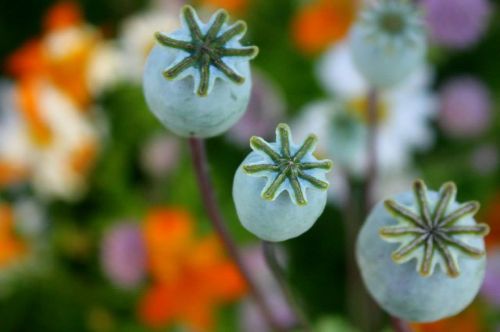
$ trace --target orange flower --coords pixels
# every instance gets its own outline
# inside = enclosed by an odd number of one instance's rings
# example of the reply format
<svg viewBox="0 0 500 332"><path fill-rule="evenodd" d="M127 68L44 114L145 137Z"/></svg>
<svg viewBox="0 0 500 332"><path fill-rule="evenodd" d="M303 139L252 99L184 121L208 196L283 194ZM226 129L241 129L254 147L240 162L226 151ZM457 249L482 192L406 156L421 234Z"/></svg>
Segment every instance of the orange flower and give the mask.
<svg viewBox="0 0 500 332"><path fill-rule="evenodd" d="M32 140L36 145L43 146L49 145L52 141L52 132L47 122L43 119L39 101L41 89L40 90L41 81L35 77L28 77L20 80L17 85L16 88L15 98L20 107L19 108L28 126Z"/></svg>
<svg viewBox="0 0 500 332"><path fill-rule="evenodd" d="M62 2L52 7L47 13L44 20L44 28L48 31L53 31L59 29L63 29L77 25L82 24L83 22L81 10L77 4L72 2Z"/></svg>
<svg viewBox="0 0 500 332"><path fill-rule="evenodd" d="M70 165L72 170L78 174L87 174L92 167L94 160L96 160L98 152L97 143L92 140L82 141L82 144L75 148L70 155L69 160Z"/></svg>
<svg viewBox="0 0 500 332"><path fill-rule="evenodd" d="M98 154L98 133L92 117L84 113L93 102L93 95L108 83L108 78L99 77L103 71L99 69L110 62L106 55L109 50L98 32L83 21L79 7L75 3L63 2L56 5L49 10L44 20L44 31L39 39L27 42L7 60L7 70L16 78L13 91L13 107L10 111L20 113L12 116L18 118L16 130L12 129L26 148L25 154L0 151L0 186L7 186L25 180L29 175L40 192L69 199L76 199L84 192L85 178Z"/></svg>
<svg viewBox="0 0 500 332"><path fill-rule="evenodd" d="M18 50L7 59L7 70L13 75L17 77L34 76L45 75L46 65L45 58L43 52L43 47L40 40L31 40L27 42Z"/></svg>
<svg viewBox="0 0 500 332"><path fill-rule="evenodd" d="M200 0L200 4L207 7L216 9L223 8L234 14L243 14L246 10L247 9L249 0Z"/></svg>
<svg viewBox="0 0 500 332"><path fill-rule="evenodd" d="M100 39L99 33L85 24L82 20L79 7L73 3L59 3L49 10L44 21L45 30L42 37L38 40L28 42L10 57L7 62L7 70L21 80L38 78L49 81L62 91L84 110L91 101L90 89L87 80L88 65Z"/></svg>
<svg viewBox="0 0 500 332"><path fill-rule="evenodd" d="M38 102L41 84L45 75L47 75L47 60L44 55L43 46L41 41L33 40L28 42L17 51L8 59L7 68L11 73L19 78L15 88L15 100L18 105L21 112L28 125L32 139L38 145L46 145L50 143L52 134L48 126L42 118Z"/></svg>
<svg viewBox="0 0 500 332"><path fill-rule="evenodd" d="M0 188L6 187L15 184L22 182L28 175L28 171L26 169L23 165L15 165L11 163L0 160Z"/></svg>
<svg viewBox="0 0 500 332"><path fill-rule="evenodd" d="M293 37L299 49L308 54L317 53L324 50L333 43L337 42L345 38L355 17L357 6L357 1L349 0L316 0L311 3L304 6L297 14L293 21L292 29Z"/></svg>
<svg viewBox="0 0 500 332"><path fill-rule="evenodd" d="M0 205L0 267L4 267L14 262L19 258L23 256L26 252L26 246L23 241L18 238L15 233L14 226L14 217L12 209L6 205Z"/></svg>
<svg viewBox="0 0 500 332"><path fill-rule="evenodd" d="M416 332L441 332L445 331L462 332L479 332L485 329L481 326L480 319L477 309L471 306L470 308L458 315L450 318L433 323L423 324L412 324L412 329Z"/></svg>
<svg viewBox="0 0 500 332"><path fill-rule="evenodd" d="M161 327L175 322L182 323L196 331L210 331L214 326L213 310L220 304L238 299L245 293L246 287L237 269L225 256L218 240L213 236L207 236L198 240L194 235L193 222L190 216L186 211L178 209L157 209L150 212L145 221L144 230L150 270L153 282L153 286L146 292L139 306L139 315L142 321L152 327Z"/></svg>

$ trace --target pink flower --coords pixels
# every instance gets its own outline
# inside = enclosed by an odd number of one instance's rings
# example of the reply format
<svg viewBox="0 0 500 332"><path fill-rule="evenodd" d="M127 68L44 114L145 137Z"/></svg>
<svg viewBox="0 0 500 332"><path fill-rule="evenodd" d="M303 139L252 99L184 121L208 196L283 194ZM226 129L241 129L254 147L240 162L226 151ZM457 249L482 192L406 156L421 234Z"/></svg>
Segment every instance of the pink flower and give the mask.
<svg viewBox="0 0 500 332"><path fill-rule="evenodd" d="M282 120L285 112L285 104L280 92L270 79L259 72L253 72L253 79L254 83L247 112L238 123L229 130L227 137L233 142L239 145L248 147L249 139L253 136L257 136L265 138L272 138L277 124Z"/></svg>
<svg viewBox="0 0 500 332"><path fill-rule="evenodd" d="M486 270L485 279L481 291L481 293L486 300L493 305L500 307L500 248L497 247L495 250L490 250L488 257L488 262Z"/></svg>
<svg viewBox="0 0 500 332"><path fill-rule="evenodd" d="M487 0L422 0L421 2L426 14L426 18L431 38L436 43L448 47L458 49L465 49L475 44L482 36L487 28L491 11L491 7Z"/></svg>
<svg viewBox="0 0 500 332"><path fill-rule="evenodd" d="M492 102L488 89L482 82L475 78L467 76L462 76L448 81L441 90L441 97L440 124L442 128L449 136L466 138L480 135L490 126Z"/></svg>
<svg viewBox="0 0 500 332"><path fill-rule="evenodd" d="M244 259L255 277L258 284L262 288L265 299L271 306L274 316L282 326L292 326L296 321L293 313L289 307L278 284L268 266L263 255L262 247L258 246L253 246L248 248L244 252ZM253 332L255 331L264 332L272 331L264 320L260 312L253 302L247 300L242 303L240 321L241 331L246 332Z"/></svg>
<svg viewBox="0 0 500 332"><path fill-rule="evenodd" d="M101 251L101 261L103 269L108 278L116 285L122 288L128 289L133 288L139 284L144 278L146 271L146 251L142 233L139 225L132 223L120 223L109 230L103 239Z"/></svg>
<svg viewBox="0 0 500 332"><path fill-rule="evenodd" d="M153 136L149 141L147 141L142 150L141 159L141 163L144 170L153 178L163 178L172 172L178 165L180 158L180 146L179 139L167 134Z"/></svg>

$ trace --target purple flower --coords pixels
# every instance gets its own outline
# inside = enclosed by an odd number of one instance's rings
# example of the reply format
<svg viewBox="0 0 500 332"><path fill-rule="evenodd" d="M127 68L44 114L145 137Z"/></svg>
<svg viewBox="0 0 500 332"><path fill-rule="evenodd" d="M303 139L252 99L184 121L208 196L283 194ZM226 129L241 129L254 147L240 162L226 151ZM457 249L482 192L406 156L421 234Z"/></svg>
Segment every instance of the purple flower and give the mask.
<svg viewBox="0 0 500 332"><path fill-rule="evenodd" d="M485 85L480 81L472 77L463 76L451 80L445 84L441 91L441 96L440 125L447 134L453 137L472 137L477 136L484 132L488 127L490 123L492 103L489 91Z"/></svg>
<svg viewBox="0 0 500 332"><path fill-rule="evenodd" d="M421 2L426 13L426 18L431 38L435 43L448 47L458 49L465 49L475 44L484 33L488 25L491 8L487 0L422 0Z"/></svg>
<svg viewBox="0 0 500 332"><path fill-rule="evenodd" d="M273 315L282 326L291 326L296 322L293 313L290 309L282 293L280 288L267 265L260 246L254 246L246 249L243 253L245 262L249 266L255 277L258 284L262 288L265 299L269 304L273 311ZM260 312L253 302L247 300L242 303L240 322L242 332L252 332L256 331L263 332L267 332L271 330L263 319Z"/></svg>
<svg viewBox="0 0 500 332"><path fill-rule="evenodd" d="M138 285L144 278L146 271L146 250L141 231L139 226L131 222L129 223L120 223L110 229L104 237L101 250L101 261L103 269L108 278L116 285L122 288L129 289Z"/></svg>
<svg viewBox="0 0 500 332"><path fill-rule="evenodd" d="M180 152L180 145L178 139L169 135L163 134L154 136L147 142L143 148L141 158L141 163L144 170L151 176L155 178L162 178L168 175L178 165Z"/></svg>
<svg viewBox="0 0 500 332"><path fill-rule="evenodd" d="M481 293L486 300L493 305L500 307L500 248L496 248L495 250L490 250L488 257L488 262L485 275L485 279L481 291Z"/></svg>
<svg viewBox="0 0 500 332"><path fill-rule="evenodd" d="M252 136L258 136L264 138L272 138L277 124L282 119L285 112L285 105L282 96L273 83L262 73L253 71L253 86L249 104L247 111L240 121L228 131L227 136L234 143L247 147L249 141Z"/></svg>

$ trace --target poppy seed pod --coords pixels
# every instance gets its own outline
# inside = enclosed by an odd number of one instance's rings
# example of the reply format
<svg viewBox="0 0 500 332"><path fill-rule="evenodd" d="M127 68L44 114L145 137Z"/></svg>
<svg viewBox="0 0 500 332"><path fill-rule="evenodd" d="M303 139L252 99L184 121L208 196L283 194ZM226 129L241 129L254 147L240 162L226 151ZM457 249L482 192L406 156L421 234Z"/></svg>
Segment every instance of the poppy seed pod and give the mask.
<svg viewBox="0 0 500 332"><path fill-rule="evenodd" d="M415 6L406 0L379 0L365 9L351 30L349 41L353 61L362 75L376 88L389 88L397 84L409 76L413 70L423 63L427 48L425 29L422 15Z"/></svg>
<svg viewBox="0 0 500 332"><path fill-rule="evenodd" d="M317 139L314 135L310 135L301 146L293 143L290 128L285 124L279 124L276 130L276 142L269 143L258 137L251 137L251 146L254 151L249 154L237 170L233 184L233 198L240 221L245 228L263 240L274 242L282 241L299 236L311 228L323 211L326 204L328 183L325 176L332 166L332 162L328 160L318 160L313 155Z"/></svg>
<svg viewBox="0 0 500 332"><path fill-rule="evenodd" d="M439 192L428 191L424 183L419 180L414 183L413 192L405 192L375 206L362 228L357 240L356 257L366 287L381 307L392 315L409 321L422 322L431 322L458 314L470 304L480 289L484 276L486 263L484 237L489 231L488 225L476 223L473 217L480 205L476 202L459 203L455 202L456 186L452 183L445 183Z"/></svg>
<svg viewBox="0 0 500 332"><path fill-rule="evenodd" d="M258 51L257 47L245 47L241 45L240 40L246 32L246 24L241 20L229 26L227 12L223 10L217 11L206 25L201 21L192 7L186 5L181 12L182 28L170 34L156 33L157 44L152 50L146 62L144 74L144 94L149 107L164 126L180 136L205 138L218 135L226 131L242 117L248 105L251 89L251 77L249 61L257 55Z"/></svg>

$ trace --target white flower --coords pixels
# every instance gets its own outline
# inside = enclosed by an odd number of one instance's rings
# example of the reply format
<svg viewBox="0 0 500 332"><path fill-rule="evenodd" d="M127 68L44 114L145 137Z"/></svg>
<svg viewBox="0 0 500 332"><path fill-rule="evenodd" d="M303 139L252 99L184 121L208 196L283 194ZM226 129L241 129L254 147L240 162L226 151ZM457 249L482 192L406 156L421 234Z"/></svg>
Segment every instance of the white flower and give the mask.
<svg viewBox="0 0 500 332"><path fill-rule="evenodd" d="M13 87L11 83L5 81L0 83L0 170L3 172L0 175L0 186L7 185L18 180L28 172L31 156L31 145L30 138L26 124L22 120L17 112L12 112L15 106Z"/></svg>
<svg viewBox="0 0 500 332"><path fill-rule="evenodd" d="M31 198L22 198L17 200L14 206L14 212L16 219L16 231L23 235L25 237L31 239L36 239L44 235L44 233L47 229L48 223L45 207L39 202Z"/></svg>
<svg viewBox="0 0 500 332"><path fill-rule="evenodd" d="M122 53L113 42L100 42L95 48L90 56L87 71L87 84L92 95L97 95L111 87L125 77L124 68L127 68L127 59L123 57Z"/></svg>
<svg viewBox="0 0 500 332"><path fill-rule="evenodd" d="M68 75L68 69L74 77L75 83L80 79L84 80L81 88L86 88L92 96L98 95L122 78L125 60L120 53L117 47L111 42L104 41L99 31L92 26L84 24L75 24L75 25L49 32L43 40L43 47L45 55L49 61L59 65L64 71L60 70L59 74ZM57 65L54 70L57 74Z"/></svg>
<svg viewBox="0 0 500 332"><path fill-rule="evenodd" d="M322 84L332 97L328 99L314 102L306 106L293 127L299 140L312 131L319 137L318 151L334 161L334 173L338 176L348 175L358 177L365 177L368 165L367 148L367 127L366 104L369 84L359 73L353 63L346 44L338 44L325 54L318 67L317 73ZM411 159L413 151L429 149L435 139L429 124L436 114L436 99L430 89L432 76L430 68L422 67L398 86L380 93L379 98L379 109L380 119L378 125L376 148L378 154L377 158L379 171L382 177L388 174L408 174L407 169L411 169ZM345 194L344 190L338 191L333 184L330 188L341 201ZM396 181L397 175L389 179ZM346 181L336 180L341 184ZM339 188L347 188L342 184Z"/></svg>
<svg viewBox="0 0 500 332"><path fill-rule="evenodd" d="M3 103L0 121L0 130L2 141L10 144L0 144L0 164L9 165L20 165L25 169L26 177L31 181L36 192L46 198L60 198L68 200L76 200L84 193L86 184L85 178L89 167L93 162L98 151L99 136L97 127L91 120L89 115L78 108L74 102L48 82L43 81L31 87L37 103L31 112L35 112L39 122L34 123L32 118L23 115L21 103ZM47 131L47 138L41 142L33 133L35 126L43 126ZM17 101L22 99L19 88L13 89L9 86L7 93Z"/></svg>
<svg viewBox="0 0 500 332"><path fill-rule="evenodd" d="M374 186L375 191L372 196L377 201L381 201L392 197L395 193L399 193L403 192L409 188L414 183L415 179L421 176L419 172L410 166L410 167L399 170L391 172L384 172L379 175Z"/></svg>
<svg viewBox="0 0 500 332"><path fill-rule="evenodd" d="M99 34L92 26L82 25L78 24L78 25L71 26L63 29L59 29L49 32L43 40L44 50L48 58L52 59L55 61L60 61L78 53L86 53L89 47L90 47L99 39Z"/></svg>
<svg viewBox="0 0 500 332"><path fill-rule="evenodd" d="M119 41L123 54L127 64L125 72L130 79L138 83L142 81L143 70L147 57L152 48L155 44L154 34L156 31L171 32L179 28L180 24L178 17L178 9L174 8L166 8L166 10L153 9L149 11L137 14L125 20L122 26Z"/></svg>
<svg viewBox="0 0 500 332"><path fill-rule="evenodd" d="M94 155L97 151L97 132L91 122L85 118L72 102L58 91L47 84L40 93L40 111L52 130L54 136L49 148L37 150L38 157L33 176L35 189L44 195L61 197L70 200L78 198L83 192L85 188L85 174L81 174L86 165L80 166L78 159L82 158L81 163L87 163L85 154Z"/></svg>

